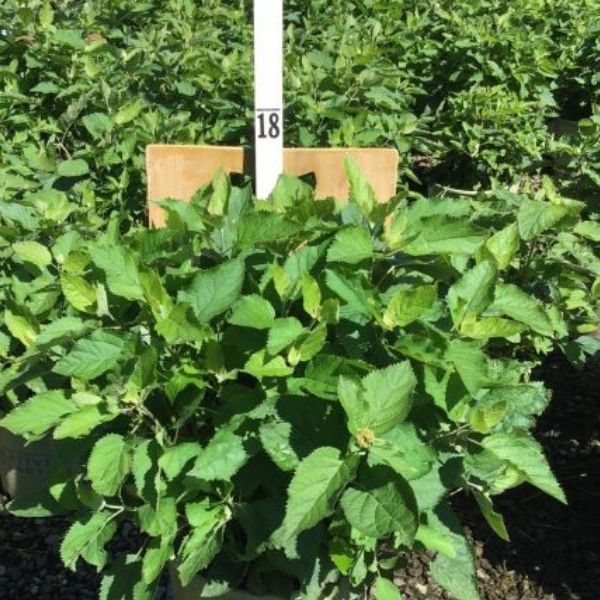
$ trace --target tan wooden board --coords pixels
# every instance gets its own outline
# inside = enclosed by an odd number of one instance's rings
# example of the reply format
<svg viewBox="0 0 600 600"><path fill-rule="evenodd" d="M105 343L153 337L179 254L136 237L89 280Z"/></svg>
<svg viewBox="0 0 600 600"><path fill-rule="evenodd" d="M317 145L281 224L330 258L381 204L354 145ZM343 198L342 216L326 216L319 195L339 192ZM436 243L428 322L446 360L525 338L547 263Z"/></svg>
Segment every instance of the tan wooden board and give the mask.
<svg viewBox="0 0 600 600"><path fill-rule="evenodd" d="M247 150L240 147L153 144L146 147L146 158L148 187L147 194L150 225L156 227L164 226L163 210L154 202L167 198L188 201L199 188L212 180L215 173L221 168L230 173L252 173L252 154ZM398 152L394 149L368 148L320 148L298 149L284 149L284 170L291 175L301 176L313 173L316 179L316 197L320 199L330 197L345 200L348 196L348 185L344 170L344 158L349 155L354 158L373 187L378 201L386 202L395 196L399 161Z"/></svg>

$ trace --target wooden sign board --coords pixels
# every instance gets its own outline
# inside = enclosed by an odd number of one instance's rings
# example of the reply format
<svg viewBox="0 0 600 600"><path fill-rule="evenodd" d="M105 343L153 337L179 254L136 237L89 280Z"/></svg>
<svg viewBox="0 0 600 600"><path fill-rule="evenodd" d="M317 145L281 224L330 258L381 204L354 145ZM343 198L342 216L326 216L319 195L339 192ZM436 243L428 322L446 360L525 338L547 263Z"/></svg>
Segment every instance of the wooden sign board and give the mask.
<svg viewBox="0 0 600 600"><path fill-rule="evenodd" d="M199 188L211 181L215 173L221 168L230 173L253 174L253 158L251 152L241 147L228 147L185 145L167 145L155 144L146 147L146 159L148 187L147 194L150 225L156 227L164 226L163 210L154 202L167 198L188 201ZM350 156L355 160L374 189L378 201L386 202L395 196L396 191L399 156L395 149L364 148L329 148L299 149L284 149L284 171L298 177L313 173L316 179L316 199L331 197L342 200L348 199L349 189L344 169L345 156Z"/></svg>

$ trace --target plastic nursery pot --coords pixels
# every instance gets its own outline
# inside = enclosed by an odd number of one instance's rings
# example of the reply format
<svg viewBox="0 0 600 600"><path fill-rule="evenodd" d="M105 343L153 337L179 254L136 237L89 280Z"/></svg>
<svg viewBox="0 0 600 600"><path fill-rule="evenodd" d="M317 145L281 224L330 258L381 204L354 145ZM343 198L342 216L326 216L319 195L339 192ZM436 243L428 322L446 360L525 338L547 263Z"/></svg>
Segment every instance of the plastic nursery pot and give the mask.
<svg viewBox="0 0 600 600"><path fill-rule="evenodd" d="M186 587L182 586L177 573L174 563L169 563L169 600L199 600L204 597L202 595L204 584L202 578L198 576ZM283 600L274 596L257 596L241 590L233 590L223 595L212 598L215 600Z"/></svg>
<svg viewBox="0 0 600 600"><path fill-rule="evenodd" d="M14 500L34 495L46 490L46 483L50 467L55 450L52 440L46 439L27 445L24 439L11 433L7 429L0 428L0 479L3 489Z"/></svg>
<svg viewBox="0 0 600 600"><path fill-rule="evenodd" d="M229 174L252 172L253 157L250 151L241 147L230 147L154 144L146 147L146 161L148 184L147 195L150 225L156 227L164 226L164 215L162 209L154 202L167 198L188 201L199 188L211 181L215 173L222 167ZM396 193L399 154L395 149L375 148L295 148L284 150L284 169L287 173L298 177L314 173L316 181L316 199L333 197L342 200L347 199L349 188L344 168L345 157L350 156L355 160L372 186L378 201L384 203L394 197Z"/></svg>

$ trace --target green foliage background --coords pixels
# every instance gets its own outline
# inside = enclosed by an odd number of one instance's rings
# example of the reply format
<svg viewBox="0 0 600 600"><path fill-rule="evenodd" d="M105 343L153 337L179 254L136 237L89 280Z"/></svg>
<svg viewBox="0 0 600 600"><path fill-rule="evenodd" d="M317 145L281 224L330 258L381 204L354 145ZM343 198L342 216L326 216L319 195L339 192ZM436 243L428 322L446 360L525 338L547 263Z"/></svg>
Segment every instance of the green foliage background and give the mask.
<svg viewBox="0 0 600 600"><path fill-rule="evenodd" d="M419 176L422 190L432 183L470 188L488 187L493 180L528 186L541 173L558 174L559 185L587 202L598 198L600 121L597 115L600 19L596 0L477 0L465 2L346 0L338 2L290 0L286 2L286 138L288 145L396 146L403 155L403 174ZM62 1L53 2L5 0L0 8L0 125L0 192L5 199L26 200L28 193L50 186L66 192L92 228L101 226L102 218L117 209L135 220L144 220L144 145L150 142L248 144L252 138L251 1L175 0L156 2L126 0ZM579 135L557 138L557 118L582 121Z"/></svg>

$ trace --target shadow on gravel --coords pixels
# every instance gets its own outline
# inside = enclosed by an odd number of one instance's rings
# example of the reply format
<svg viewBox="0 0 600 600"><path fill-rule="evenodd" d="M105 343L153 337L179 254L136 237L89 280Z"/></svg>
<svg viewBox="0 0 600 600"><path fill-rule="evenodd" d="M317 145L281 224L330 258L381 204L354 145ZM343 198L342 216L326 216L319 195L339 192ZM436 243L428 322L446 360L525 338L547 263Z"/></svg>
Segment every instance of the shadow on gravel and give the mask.
<svg viewBox="0 0 600 600"><path fill-rule="evenodd" d="M476 506L464 505L460 510L475 539L483 543L480 562L490 563L495 574L492 586L486 586L484 572L479 578L487 600L523 600L543 598L561 600L599 600L600 591L600 363L591 364L583 371L577 371L561 358L554 357L537 373L553 391L553 400L548 410L539 421L535 437L542 443L554 472L564 488L570 505L564 506L529 486L524 486L497 498L497 507L504 516L511 536L511 543L505 543L493 534L482 519L477 517ZM528 579L540 589L533 590L523 578ZM498 572L505 572L505 577L498 577Z"/></svg>

